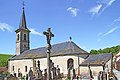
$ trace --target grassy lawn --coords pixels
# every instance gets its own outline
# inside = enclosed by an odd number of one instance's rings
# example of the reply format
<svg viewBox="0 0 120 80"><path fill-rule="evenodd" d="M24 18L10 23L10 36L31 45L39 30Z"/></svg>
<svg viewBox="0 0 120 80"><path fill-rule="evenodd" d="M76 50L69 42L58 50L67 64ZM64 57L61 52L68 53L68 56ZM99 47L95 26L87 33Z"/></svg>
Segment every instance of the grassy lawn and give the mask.
<svg viewBox="0 0 120 80"><path fill-rule="evenodd" d="M0 67L2 67L7 66L8 62L8 59L14 55L4 54L0 54Z"/></svg>

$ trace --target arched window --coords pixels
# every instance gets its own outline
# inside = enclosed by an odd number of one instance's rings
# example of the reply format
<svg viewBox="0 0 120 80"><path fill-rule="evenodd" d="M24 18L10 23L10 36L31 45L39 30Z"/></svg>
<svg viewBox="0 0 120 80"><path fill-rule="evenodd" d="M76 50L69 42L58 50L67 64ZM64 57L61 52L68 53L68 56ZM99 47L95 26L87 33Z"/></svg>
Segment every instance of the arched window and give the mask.
<svg viewBox="0 0 120 80"><path fill-rule="evenodd" d="M12 70L14 71L14 66L12 66Z"/></svg>
<svg viewBox="0 0 120 80"><path fill-rule="evenodd" d="M26 34L24 34L24 39L26 42Z"/></svg>
<svg viewBox="0 0 120 80"><path fill-rule="evenodd" d="M74 60L71 58L67 60L67 69L71 69L69 70L73 69L74 64Z"/></svg>
<svg viewBox="0 0 120 80"><path fill-rule="evenodd" d="M25 66L25 72L27 72L27 66Z"/></svg>
<svg viewBox="0 0 120 80"><path fill-rule="evenodd" d="M19 40L19 34L17 34L17 40Z"/></svg>

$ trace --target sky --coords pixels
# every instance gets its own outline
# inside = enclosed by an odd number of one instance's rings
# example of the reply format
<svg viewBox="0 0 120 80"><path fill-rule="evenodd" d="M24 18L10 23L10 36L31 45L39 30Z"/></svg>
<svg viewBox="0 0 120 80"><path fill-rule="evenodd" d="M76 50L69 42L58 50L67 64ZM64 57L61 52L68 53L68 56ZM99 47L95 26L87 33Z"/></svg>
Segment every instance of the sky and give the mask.
<svg viewBox="0 0 120 80"><path fill-rule="evenodd" d="M78 45L80 47L89 52L92 49L103 49L103 48L115 46L120 45L120 37L118 36L120 33L120 0L24 0L25 7L25 11L27 26L31 31L30 36L30 48L32 49L41 47L46 46L46 38L43 34L43 31L46 31L48 27L50 27L55 36L52 39L51 44L55 44L64 42L69 41L69 37L71 36L72 37L72 41ZM13 54L15 54L16 44L16 35L15 30L19 28L20 20L22 13L22 6L23 0L0 0L0 53Z"/></svg>

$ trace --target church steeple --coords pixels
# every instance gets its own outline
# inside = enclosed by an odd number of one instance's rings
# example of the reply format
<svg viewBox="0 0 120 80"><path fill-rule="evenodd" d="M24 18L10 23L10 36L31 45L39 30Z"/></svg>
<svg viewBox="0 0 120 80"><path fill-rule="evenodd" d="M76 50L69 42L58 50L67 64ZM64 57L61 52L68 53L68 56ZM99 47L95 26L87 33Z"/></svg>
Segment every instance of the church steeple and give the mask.
<svg viewBox="0 0 120 80"><path fill-rule="evenodd" d="M19 28L23 29L27 29L26 23L25 12L24 13L24 8L23 6L22 16L20 22Z"/></svg>
<svg viewBox="0 0 120 80"><path fill-rule="evenodd" d="M25 14L24 9L24 2L23 2L22 15L20 22L19 28L23 29L27 29L26 22Z"/></svg>
<svg viewBox="0 0 120 80"><path fill-rule="evenodd" d="M25 13L24 8L24 4L23 2L22 15L20 22L19 27L15 32L16 32L16 55L18 55L25 51L25 50L29 50L30 48L30 41L29 37L30 31L27 27L26 22Z"/></svg>

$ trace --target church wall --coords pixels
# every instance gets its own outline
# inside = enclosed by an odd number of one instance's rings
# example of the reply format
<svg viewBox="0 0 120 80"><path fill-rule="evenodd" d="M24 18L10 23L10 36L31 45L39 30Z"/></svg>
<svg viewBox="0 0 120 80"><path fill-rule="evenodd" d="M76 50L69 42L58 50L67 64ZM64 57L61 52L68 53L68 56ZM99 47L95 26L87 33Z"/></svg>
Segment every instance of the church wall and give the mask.
<svg viewBox="0 0 120 80"><path fill-rule="evenodd" d="M103 67L101 66L91 66L90 68L92 72L93 76L97 76L100 71L103 71ZM80 69L80 75L87 75L88 77L89 71L88 66L81 66Z"/></svg>
<svg viewBox="0 0 120 80"><path fill-rule="evenodd" d="M16 43L16 55L19 55L20 53L20 43Z"/></svg>
<svg viewBox="0 0 120 80"><path fill-rule="evenodd" d="M16 35L16 55L19 55L20 53L20 44L19 41L20 43L20 38L21 34L19 31ZM18 35L19 35L19 36L18 37Z"/></svg>
<svg viewBox="0 0 120 80"><path fill-rule="evenodd" d="M56 68L58 64L62 74L63 73L66 75L68 71L67 70L67 60L71 58L74 60L74 68L76 71L77 74L78 64L78 57L76 56L59 56L55 57L51 57L51 59L54 63L54 64ZM36 59L36 63L38 60L40 61L41 69L41 70L45 71L43 70L47 68L47 59L46 58L42 58L42 59ZM81 57L80 60L83 60Z"/></svg>
<svg viewBox="0 0 120 80"><path fill-rule="evenodd" d="M111 59L106 63L105 68L105 70L106 72L111 70Z"/></svg>
<svg viewBox="0 0 120 80"><path fill-rule="evenodd" d="M92 72L93 76L97 76L101 70L102 72L103 70L103 66L90 66L90 68ZM89 74L88 70L89 72L88 67L89 66L80 66L80 74L84 75L88 75ZM111 58L105 65L105 72L110 71L111 67ZM107 69L107 67L108 67L108 68Z"/></svg>
<svg viewBox="0 0 120 80"><path fill-rule="evenodd" d="M9 61L9 65L8 63L9 67L9 69L8 69L11 74L16 73L17 76L18 74L18 70L20 67L20 71L23 75L23 77L26 73L27 75L30 69L30 67L33 67L33 60L31 59L25 59L23 60L15 60ZM64 75L67 75L68 71L67 70L67 63L68 59L72 58L74 61L74 68L76 71L77 74L78 72L78 56L59 56L55 57L51 57L51 59L54 63L54 64L56 68L58 64L59 66L61 74L62 73L64 73ZM47 67L47 59L45 58L39 58L41 59L36 59L35 58L36 64L36 68L37 66L37 61L39 60L40 62L40 68L43 72L44 74L44 69L48 68ZM84 59L83 58L79 58L80 62L81 63ZM25 66L27 66L27 72L25 72ZM13 65L14 67L14 72L13 69ZM32 69L33 71L33 68Z"/></svg>
<svg viewBox="0 0 120 80"><path fill-rule="evenodd" d="M84 58L80 58L79 63L81 63L85 61L85 59Z"/></svg>
<svg viewBox="0 0 120 80"><path fill-rule="evenodd" d="M8 70L11 74L16 73L17 77L18 75L18 70L20 67L20 72L21 72L23 76L27 73L29 72L31 66L32 68L33 66L33 61L30 59L26 59L22 60L17 60L9 61L8 64L9 65ZM25 72L25 66L27 66L27 72ZM14 72L13 69L13 65L14 67Z"/></svg>

